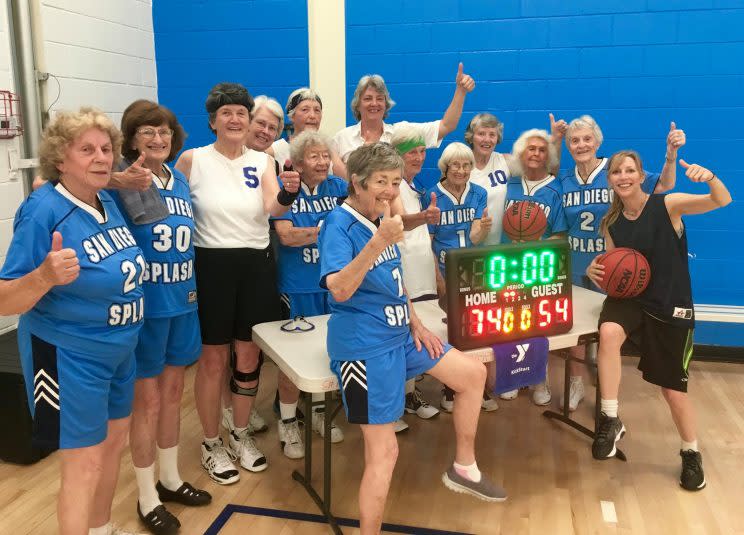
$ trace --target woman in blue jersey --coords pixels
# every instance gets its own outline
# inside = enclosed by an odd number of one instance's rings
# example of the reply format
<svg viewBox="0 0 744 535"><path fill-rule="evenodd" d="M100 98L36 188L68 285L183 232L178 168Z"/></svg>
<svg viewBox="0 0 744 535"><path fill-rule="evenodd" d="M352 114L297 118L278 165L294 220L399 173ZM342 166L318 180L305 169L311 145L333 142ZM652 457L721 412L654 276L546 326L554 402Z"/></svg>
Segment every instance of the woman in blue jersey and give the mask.
<svg viewBox="0 0 744 535"><path fill-rule="evenodd" d="M606 251L604 237L599 232L599 224L609 208L613 191L608 187L607 170L608 159L597 155L603 140L603 133L596 121L590 115L584 115L570 122L565 140L566 146L575 163L574 167L563 171L560 177L562 192L562 201L567 222L567 235L572 254L572 284L589 289L596 289L585 276L586 268L595 256ZM676 160L678 149L685 144L685 133L672 122L666 140L665 162L660 174L648 173L641 187L648 193L663 193L674 188L676 176ZM575 410L584 397L583 374L584 364L573 361L569 364L571 368L569 410ZM571 350L574 357L583 359L585 354L584 345ZM590 349L596 354L596 347L592 345Z"/></svg>
<svg viewBox="0 0 744 535"><path fill-rule="evenodd" d="M621 349L626 339L638 347L641 356L638 366L645 380L660 387L681 439L680 453L682 465L679 483L685 490L696 491L705 487L706 482L697 441L697 425L692 403L687 394L690 362L693 349L694 310L689 269L686 229L683 216L705 213L729 204L733 199L723 183L711 170L679 160L693 183L706 183L710 193L704 194L673 193L665 195L647 193L641 185L648 179L637 152L622 151L612 156L608 165L608 179L614 195L611 206L601 221L600 230L608 251L618 247L628 247L639 251L649 262L651 273L649 284L641 294L631 299L606 298L599 319L600 340L598 362L600 380L601 412L592 447L593 458L605 459L616 455L616 444L626 431L618 413L618 398L621 376ZM586 274L596 285L604 278L604 268L595 260L587 267Z"/></svg>
<svg viewBox="0 0 744 535"><path fill-rule="evenodd" d="M166 108L148 100L137 100L128 107L122 117L124 166L133 174L141 170L149 173L151 184L169 215L152 223L138 224L127 213L123 193L111 192L124 214L130 229L143 251L147 266L143 284L146 302L145 318L136 350L137 372L130 438L133 464L139 491L137 506L138 515L150 530L157 535L175 533L180 526L179 520L164 507L163 502L171 501L191 506L209 504L212 496L181 479L178 467L178 452L181 400L184 384L185 367L197 360L201 351L192 238L194 223L188 182L180 172L168 166L182 148L185 135L174 114ZM156 486L155 473L156 449L159 465L159 478ZM117 177L122 181L126 170Z"/></svg>
<svg viewBox="0 0 744 535"><path fill-rule="evenodd" d="M565 218L561 201L560 183L549 170L557 168L558 154L551 137L545 130L532 129L523 132L513 145L512 154L518 163L521 170L520 175L510 178L507 185L506 200L506 208L518 201L529 201L537 203L546 215L547 225L541 239L545 239L563 236L566 230ZM551 399L551 394L547 381L533 387L532 401L538 405L547 405ZM512 240L504 233L501 240L507 244ZM512 391L504 394L509 398L516 397L516 392Z"/></svg>
<svg viewBox="0 0 744 535"><path fill-rule="evenodd" d="M301 180L300 192L289 210L283 215L273 219L275 229L279 239L278 270L278 288L280 293L285 317L312 316L331 313L328 304L328 291L319 287L320 263L317 241L318 234L325 218L347 195L347 184L343 179L328 174L331 162L330 141L325 135L312 130L307 130L292 140L290 147L290 156L294 169L299 172ZM296 417L299 389L279 370L279 401L280 419L277 424L280 443L286 456L294 459L304 457L303 444ZM313 430L322 436L324 432L324 409L322 405L313 409L312 420ZM343 432L333 424L331 430L331 441L337 443L343 440ZM313 401L323 401L323 394L313 394Z"/></svg>
<svg viewBox="0 0 744 535"><path fill-rule="evenodd" d="M333 369L341 386L348 422L361 424L365 450L364 455L365 468L359 491L359 511L362 534L379 533L386 499L398 451L393 424L404 412L404 380L425 372L450 385L458 392L454 414L457 446L454 463L441 478L447 487L458 492L465 492L489 501L506 500L506 493L478 471L474 453L474 443L486 370L481 363L444 344L424 326L417 316L405 292L397 243L403 240L403 222L399 215L390 217L390 203L398 196L403 163L395 149L383 142L361 147L350 154L347 164L350 175L349 198L329 214L320 232L321 285L330 291L331 318L328 324L328 351Z"/></svg>
<svg viewBox="0 0 744 535"><path fill-rule="evenodd" d="M443 299L444 293L445 257L448 249L471 247L482 242L489 234L492 224L487 208L487 193L485 189L469 180L474 164L473 151L463 143L455 142L448 145L443 152L437 165L443 177L422 199L427 206L434 199L440 211L439 222L428 225L433 248L438 264L437 278L438 292ZM441 408L447 412L453 412L455 391L445 384L440 404ZM491 412L499 408L497 403L484 391L482 405L483 410Z"/></svg>
<svg viewBox="0 0 744 535"><path fill-rule="evenodd" d="M113 164L119 159L122 136L105 114L92 108L82 108L76 113L59 113L45 130L40 150L41 176L48 181L25 200L16 213L13 237L4 266L0 272L0 315L20 314L18 340L34 428L34 444L50 449L60 448L61 484L56 508L60 534L92 534L127 533L110 525L112 501L119 472L121 454L127 442L135 376L134 351L142 324L144 304L142 282L146 266L143 256L113 199L103 190L109 183Z"/></svg>

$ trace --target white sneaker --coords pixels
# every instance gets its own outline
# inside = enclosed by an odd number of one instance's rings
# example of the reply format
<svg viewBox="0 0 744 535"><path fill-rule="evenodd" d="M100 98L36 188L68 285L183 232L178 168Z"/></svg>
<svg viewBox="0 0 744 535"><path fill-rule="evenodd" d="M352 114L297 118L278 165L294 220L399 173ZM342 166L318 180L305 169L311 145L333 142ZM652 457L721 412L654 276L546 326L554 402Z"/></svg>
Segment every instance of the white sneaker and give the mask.
<svg viewBox="0 0 744 535"><path fill-rule="evenodd" d="M454 405L454 395L452 398L448 398L448 397L444 390L443 390L441 399L440 404L441 409L448 413L452 413Z"/></svg>
<svg viewBox="0 0 744 535"><path fill-rule="evenodd" d="M295 417L285 421L280 419L277 423L279 440L285 456L291 459L298 459L303 458L305 454L303 441L300 432L298 422Z"/></svg>
<svg viewBox="0 0 744 535"><path fill-rule="evenodd" d="M585 395L583 381L581 378L575 381L572 377L570 384L569 397L569 411L572 412L576 410L579 403L583 400ZM561 395L560 406L561 410L564 406L564 402L563 395Z"/></svg>
<svg viewBox="0 0 744 535"><path fill-rule="evenodd" d="M312 410L312 427L313 431L323 437L325 432L325 411ZM342 430L333 422L331 422L331 443L338 443L344 440L344 435Z"/></svg>
<svg viewBox="0 0 744 535"><path fill-rule="evenodd" d="M146 532L133 531L120 527L115 524L111 524L110 528L110 535L146 535Z"/></svg>
<svg viewBox="0 0 744 535"><path fill-rule="evenodd" d="M481 408L485 412L490 412L494 411L498 409L498 405L496 400L492 398L489 394L484 391Z"/></svg>
<svg viewBox="0 0 744 535"><path fill-rule="evenodd" d="M427 403L424 399L421 392L418 388L415 388L413 392L407 393L405 397L405 412L412 414L414 413L422 419L429 419L439 414L439 410Z"/></svg>
<svg viewBox="0 0 744 535"><path fill-rule="evenodd" d="M407 423L401 419L398 419L394 424L394 431L395 433L399 433L408 429L409 427Z"/></svg>
<svg viewBox="0 0 744 535"><path fill-rule="evenodd" d="M218 483L222 485L227 485L239 481L240 477L239 473L232 461L236 457L233 457L228 449L223 444L221 438L219 443L208 447L203 441L201 445L201 462L203 467L211 478Z"/></svg>
<svg viewBox="0 0 744 535"><path fill-rule="evenodd" d="M239 459L242 467L252 472L260 472L266 469L268 465L266 458L262 452L257 447L252 435L246 430L240 435L233 431L230 433L229 442L229 448L236 459Z"/></svg>
<svg viewBox="0 0 744 535"><path fill-rule="evenodd" d="M234 430L233 413L231 407L222 408L222 422L221 420L222 425L229 433Z"/></svg>
<svg viewBox="0 0 744 535"><path fill-rule="evenodd" d="M250 414L249 424L248 429L250 434L256 433L260 433L268 430L268 425L266 421L262 418L257 409L253 407Z"/></svg>
<svg viewBox="0 0 744 535"><path fill-rule="evenodd" d="M535 386L532 393L532 397L533 403L539 406L543 406L549 404L552 398L550 389L546 381Z"/></svg>
<svg viewBox="0 0 744 535"><path fill-rule="evenodd" d="M513 400L517 398L518 396L518 389L515 389L499 394L499 397L504 400Z"/></svg>

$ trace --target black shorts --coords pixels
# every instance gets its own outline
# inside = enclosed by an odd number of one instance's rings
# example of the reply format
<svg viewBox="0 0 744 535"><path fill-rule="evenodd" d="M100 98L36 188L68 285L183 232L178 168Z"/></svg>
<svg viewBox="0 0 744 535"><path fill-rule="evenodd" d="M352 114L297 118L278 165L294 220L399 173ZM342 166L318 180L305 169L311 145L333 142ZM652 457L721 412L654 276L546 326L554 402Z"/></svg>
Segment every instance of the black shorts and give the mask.
<svg viewBox="0 0 744 535"><path fill-rule="evenodd" d="M605 322L616 323L623 327L628 339L623 347L624 353L627 346L635 347L640 357L638 368L642 373L644 380L662 387L682 392L687 392L688 382L688 367L693 355L693 329L672 324L648 313L634 300L606 298L599 319L599 325Z"/></svg>
<svg viewBox="0 0 744 535"><path fill-rule="evenodd" d="M271 247L263 250L246 248L216 249L195 247L195 266L198 302L198 310L203 344L212 345L228 344L234 339L245 341L252 341L252 327L257 324L280 319L279 300L276 284L276 265Z"/></svg>

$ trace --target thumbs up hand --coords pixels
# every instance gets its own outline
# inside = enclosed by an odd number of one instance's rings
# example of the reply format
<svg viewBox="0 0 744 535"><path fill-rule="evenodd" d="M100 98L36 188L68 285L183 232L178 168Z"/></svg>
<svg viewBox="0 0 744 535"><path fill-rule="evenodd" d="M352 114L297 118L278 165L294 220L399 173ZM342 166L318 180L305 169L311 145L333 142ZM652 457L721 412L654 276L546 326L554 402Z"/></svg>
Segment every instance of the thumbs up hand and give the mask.
<svg viewBox="0 0 744 535"><path fill-rule="evenodd" d="M300 187L300 176L298 172L293 170L292 162L290 160L286 160L283 167L283 171L278 175L281 181L284 189L288 192L293 194L298 192Z"/></svg>
<svg viewBox="0 0 744 535"><path fill-rule="evenodd" d="M686 175L692 182L710 182L715 176L713 172L706 168L697 164L689 164L684 160L680 158L679 163L686 171Z"/></svg>
<svg viewBox="0 0 744 535"><path fill-rule="evenodd" d="M80 271L79 261L73 248L63 248L63 241L61 233L54 231L52 238L51 249L44 261L39 268L40 276L51 286L71 284L78 276Z"/></svg>
<svg viewBox="0 0 744 535"><path fill-rule="evenodd" d="M391 216L390 207L389 203L386 201L382 220L375 234L381 238L386 246L403 241L404 237L404 225L400 215Z"/></svg>
<svg viewBox="0 0 744 535"><path fill-rule="evenodd" d="M556 121L553 113L549 113L550 126L551 136L553 140L562 140L566 133L568 128L568 123L564 119L560 119Z"/></svg>
<svg viewBox="0 0 744 535"><path fill-rule="evenodd" d="M463 73L463 64L461 61L458 66L458 69L456 77L456 82L457 90L467 93L471 92L475 88L475 83L474 79L470 76Z"/></svg>
<svg viewBox="0 0 744 535"><path fill-rule="evenodd" d="M489 234L493 222L492 218L488 214L488 210L489 209L485 208L482 214L480 221L481 229L485 234Z"/></svg>
<svg viewBox="0 0 744 535"><path fill-rule="evenodd" d="M112 174L113 181L108 186L122 189L128 189L142 191L148 190L152 182L152 172L144 166L146 155L143 151L135 162L122 172L116 172Z"/></svg>
<svg viewBox="0 0 744 535"><path fill-rule="evenodd" d="M685 145L686 141L686 136L684 131L676 127L676 123L672 120L666 142L667 146L666 159L671 160L676 159L677 152L679 148Z"/></svg>
<svg viewBox="0 0 744 535"><path fill-rule="evenodd" d="M422 211L424 215L426 224L435 225L439 223L441 215L441 210L437 206L437 199L436 195L433 191L431 194L430 203L426 210Z"/></svg>

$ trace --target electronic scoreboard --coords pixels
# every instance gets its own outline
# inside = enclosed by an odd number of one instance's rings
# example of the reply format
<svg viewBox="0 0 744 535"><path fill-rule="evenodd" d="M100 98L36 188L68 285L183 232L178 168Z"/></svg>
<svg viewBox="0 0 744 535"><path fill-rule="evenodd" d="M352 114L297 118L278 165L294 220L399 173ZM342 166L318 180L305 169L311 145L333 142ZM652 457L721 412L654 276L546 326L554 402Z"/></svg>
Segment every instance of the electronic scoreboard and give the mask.
<svg viewBox="0 0 744 535"><path fill-rule="evenodd" d="M508 244L474 248L454 249L447 251L445 263L446 275L448 342L460 350L487 346L497 343L536 336L547 336L569 331L573 323L572 294L569 244L564 240L545 240L535 242Z"/></svg>

